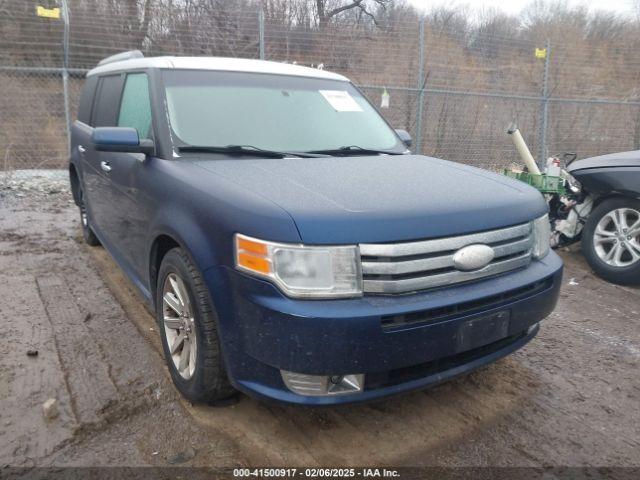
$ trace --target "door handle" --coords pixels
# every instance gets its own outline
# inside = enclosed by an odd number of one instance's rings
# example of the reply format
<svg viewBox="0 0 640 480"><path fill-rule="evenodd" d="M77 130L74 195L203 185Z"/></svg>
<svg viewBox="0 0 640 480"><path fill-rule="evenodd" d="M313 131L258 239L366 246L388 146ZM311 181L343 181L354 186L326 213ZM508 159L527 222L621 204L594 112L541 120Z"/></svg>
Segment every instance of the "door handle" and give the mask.
<svg viewBox="0 0 640 480"><path fill-rule="evenodd" d="M85 147L81 146L83 145L78 145L78 149L80 153L85 153L86 151Z"/></svg>
<svg viewBox="0 0 640 480"><path fill-rule="evenodd" d="M101 161L100 165L102 170L106 172L110 172L111 171L111 167L108 161Z"/></svg>

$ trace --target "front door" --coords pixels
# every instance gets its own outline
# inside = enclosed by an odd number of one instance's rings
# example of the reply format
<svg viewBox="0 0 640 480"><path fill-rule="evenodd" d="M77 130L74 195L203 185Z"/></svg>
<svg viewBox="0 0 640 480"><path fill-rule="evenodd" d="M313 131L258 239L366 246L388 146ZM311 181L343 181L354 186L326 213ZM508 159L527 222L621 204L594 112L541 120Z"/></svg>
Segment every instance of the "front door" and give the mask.
<svg viewBox="0 0 640 480"><path fill-rule="evenodd" d="M113 244L127 267L132 269L133 277L140 279L145 277L144 270L146 263L145 249L147 232L149 221L148 214L143 207L145 203L141 196L145 194L139 190L140 181L151 167L153 159L143 154L131 153L102 152L104 159L108 162L110 182L110 208L106 215L110 227L114 233ZM117 119L116 126L136 128L140 139L153 137L148 78L146 73L128 73L125 78Z"/></svg>

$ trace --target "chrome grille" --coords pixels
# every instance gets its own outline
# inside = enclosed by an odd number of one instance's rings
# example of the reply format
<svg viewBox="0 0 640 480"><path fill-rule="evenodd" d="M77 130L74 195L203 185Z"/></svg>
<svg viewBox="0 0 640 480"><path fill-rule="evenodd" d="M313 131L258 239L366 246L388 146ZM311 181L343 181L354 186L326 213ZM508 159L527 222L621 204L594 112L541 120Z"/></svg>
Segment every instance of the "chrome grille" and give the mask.
<svg viewBox="0 0 640 480"><path fill-rule="evenodd" d="M365 293L385 294L400 294L465 282L508 272L515 269L527 266L531 260L531 250L533 241L531 223L484 232L438 239L405 243L385 244L360 244L363 279L363 288ZM462 271L455 268L453 258L454 254L461 248L476 244L490 245L495 253L494 259L483 268L471 271Z"/></svg>

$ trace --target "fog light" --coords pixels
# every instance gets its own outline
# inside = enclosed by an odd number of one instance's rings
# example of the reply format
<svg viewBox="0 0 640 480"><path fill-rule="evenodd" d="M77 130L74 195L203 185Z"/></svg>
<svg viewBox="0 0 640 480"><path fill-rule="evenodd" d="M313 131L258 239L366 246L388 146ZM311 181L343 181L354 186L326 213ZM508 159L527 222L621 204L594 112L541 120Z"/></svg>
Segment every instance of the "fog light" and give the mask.
<svg viewBox="0 0 640 480"><path fill-rule="evenodd" d="M301 395L312 396L325 396L358 393L363 390L364 380L364 374L334 375L330 376L310 375L281 370L281 374L285 385L293 392Z"/></svg>

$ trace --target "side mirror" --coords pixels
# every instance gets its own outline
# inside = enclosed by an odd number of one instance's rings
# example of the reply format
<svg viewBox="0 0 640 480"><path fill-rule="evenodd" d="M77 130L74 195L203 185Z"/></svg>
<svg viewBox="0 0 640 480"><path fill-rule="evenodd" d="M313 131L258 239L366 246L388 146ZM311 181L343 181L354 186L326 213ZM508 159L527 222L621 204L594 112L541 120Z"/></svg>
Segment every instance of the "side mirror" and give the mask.
<svg viewBox="0 0 640 480"><path fill-rule="evenodd" d="M144 139L140 140L136 129L128 127L95 127L93 131L91 138L92 143L97 151L135 153L152 154L155 150L153 141L149 139Z"/></svg>
<svg viewBox="0 0 640 480"><path fill-rule="evenodd" d="M412 140L411 136L406 130L402 129L395 129L395 131L398 136L403 143L409 148L412 144Z"/></svg>

